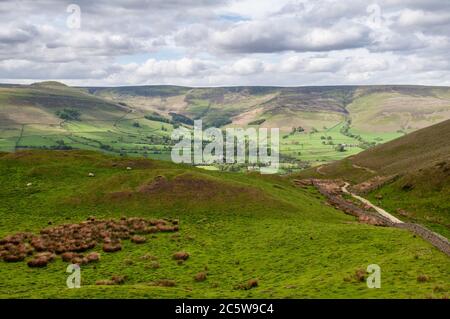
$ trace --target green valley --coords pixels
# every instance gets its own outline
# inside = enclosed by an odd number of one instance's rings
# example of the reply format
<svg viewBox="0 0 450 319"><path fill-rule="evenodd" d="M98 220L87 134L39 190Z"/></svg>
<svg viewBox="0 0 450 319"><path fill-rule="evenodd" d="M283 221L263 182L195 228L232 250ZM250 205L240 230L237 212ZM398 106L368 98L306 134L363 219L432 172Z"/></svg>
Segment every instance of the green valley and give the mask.
<svg viewBox="0 0 450 319"><path fill-rule="evenodd" d="M358 153L371 146L384 143L408 133L450 118L450 89L442 87L400 86L352 86L284 88L280 87L248 87L194 88L171 86L146 86L107 88L99 87L81 88L69 87L57 82L43 82L30 85L0 85L0 150L7 151L35 148L100 150L110 154L140 156L158 159L169 159L172 142L170 138L172 130L180 125L191 129L193 120L202 119L205 127L214 126L224 129L228 127L280 128L282 171L289 172L339 159ZM68 117L67 112L76 112L76 118Z"/></svg>

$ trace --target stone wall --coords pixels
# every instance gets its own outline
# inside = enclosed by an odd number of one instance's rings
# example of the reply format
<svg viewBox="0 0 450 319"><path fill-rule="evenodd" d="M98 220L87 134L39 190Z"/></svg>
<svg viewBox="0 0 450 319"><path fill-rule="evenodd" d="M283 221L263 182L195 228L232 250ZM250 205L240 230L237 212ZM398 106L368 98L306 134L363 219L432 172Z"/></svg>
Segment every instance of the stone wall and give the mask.
<svg viewBox="0 0 450 319"><path fill-rule="evenodd" d="M393 223L388 219L380 215L375 212L367 211L356 205L347 201L334 193L331 193L322 185L323 181L318 181L312 180L312 184L316 187L321 194L326 197L329 203L336 208L343 211L347 214L357 217L360 221L365 222L371 224L382 226L393 226Z"/></svg>
<svg viewBox="0 0 450 319"><path fill-rule="evenodd" d="M426 228L421 225L416 224L412 223L400 223L393 226L404 229L407 229L415 234L420 236L424 239L443 252L449 256L450 256L450 243L448 239L438 234L433 232Z"/></svg>
<svg viewBox="0 0 450 319"><path fill-rule="evenodd" d="M395 227L408 230L421 237L446 254L450 257L450 243L448 239L438 234L433 232L421 225L410 223L394 223L385 217L373 212L365 210L358 206L347 201L335 192L331 191L329 187L324 187L324 180L308 179L309 180L295 181L293 182L298 186L303 187L312 185L324 196L326 197L328 202L334 207L345 212L347 214L357 217L362 222L380 226L384 226Z"/></svg>

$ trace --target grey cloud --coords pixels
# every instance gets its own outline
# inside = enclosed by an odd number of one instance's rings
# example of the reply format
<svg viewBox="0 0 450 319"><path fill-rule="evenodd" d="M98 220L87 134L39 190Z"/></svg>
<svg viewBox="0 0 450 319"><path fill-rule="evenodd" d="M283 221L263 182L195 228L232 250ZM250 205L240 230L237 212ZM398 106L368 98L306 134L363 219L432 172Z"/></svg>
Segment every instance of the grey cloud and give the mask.
<svg viewBox="0 0 450 319"><path fill-rule="evenodd" d="M32 25L21 25L13 24L8 27L0 29L0 44L5 45L12 45L20 43L28 42L38 35L38 30Z"/></svg>
<svg viewBox="0 0 450 319"><path fill-rule="evenodd" d="M316 28L300 24L293 19L289 18L282 21L272 20L261 22L245 22L225 31L217 32L213 35L212 41L221 49L227 51L246 53L268 53L293 50L299 52L314 51L323 51L338 50L361 47L368 44L369 38L368 39L369 32L363 25L339 23L329 28Z"/></svg>
<svg viewBox="0 0 450 319"><path fill-rule="evenodd" d="M6 60L0 62L0 73L2 79L83 79L98 79L106 77L111 71L106 68L99 68L91 64L85 64L78 62L65 63L63 64L45 63L35 64L31 62L22 60Z"/></svg>
<svg viewBox="0 0 450 319"><path fill-rule="evenodd" d="M256 15L229 10L236 0L211 1L205 0L133 0L129 1L109 0L62 0L22 0L18 1L0 1L0 76L5 79L46 78L90 80L97 83L148 83L161 81L182 84L210 85L233 84L298 84L295 79L301 78L306 84L329 82L338 84L356 81L393 81L399 79L399 73L430 82L438 74L447 79L450 41L450 1L432 0L373 0L380 10L379 25L371 23L374 17L367 9L369 2L361 0L349 1L328 0L296 1L268 8L266 13ZM67 5L74 2L81 6L82 21L81 30L71 30L65 25ZM260 5L259 0L238 0L248 2L247 11ZM224 19L223 16L237 16L243 19ZM115 62L124 57L122 65ZM133 62L135 54L141 57Z"/></svg>
<svg viewBox="0 0 450 319"><path fill-rule="evenodd" d="M444 11L450 9L450 2L445 0L381 0L377 2L383 7L398 9L410 8L411 9L419 9L435 11Z"/></svg>

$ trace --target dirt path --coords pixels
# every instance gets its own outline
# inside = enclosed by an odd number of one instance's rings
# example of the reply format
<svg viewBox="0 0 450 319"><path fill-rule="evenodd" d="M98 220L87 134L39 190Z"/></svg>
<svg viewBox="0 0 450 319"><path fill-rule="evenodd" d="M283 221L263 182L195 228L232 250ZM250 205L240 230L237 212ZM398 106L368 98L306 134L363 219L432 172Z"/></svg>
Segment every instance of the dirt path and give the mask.
<svg viewBox="0 0 450 319"><path fill-rule="evenodd" d="M367 171L373 174L376 174L377 172L369 168L360 166L355 164L352 164L353 167L358 169L362 169Z"/></svg>
<svg viewBox="0 0 450 319"><path fill-rule="evenodd" d="M316 172L320 174L321 175L325 175L327 174L323 172L322 173L321 168L323 168L323 165L321 165L316 168Z"/></svg>
<svg viewBox="0 0 450 319"><path fill-rule="evenodd" d="M387 218L392 222L398 224L404 223L403 222L381 208L373 204L369 201L363 198L348 191L347 188L350 184L346 182L342 189L343 192L349 194L363 203L371 207L376 210L379 214Z"/></svg>

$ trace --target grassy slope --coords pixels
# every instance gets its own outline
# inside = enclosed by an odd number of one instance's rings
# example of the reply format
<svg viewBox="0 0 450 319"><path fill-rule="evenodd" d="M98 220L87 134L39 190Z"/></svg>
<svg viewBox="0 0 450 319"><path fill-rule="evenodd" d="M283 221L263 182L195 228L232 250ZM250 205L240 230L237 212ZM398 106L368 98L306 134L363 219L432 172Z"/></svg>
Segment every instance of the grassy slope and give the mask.
<svg viewBox="0 0 450 319"><path fill-rule="evenodd" d="M360 133L367 139L371 140L371 133L389 139L400 136L404 133L408 133L424 127L433 123L437 123L448 119L450 115L450 100L446 94L440 88L422 87L406 87L408 86L395 89L375 90L369 88L359 88L355 93L355 97L347 107L352 121L352 128L355 133Z"/></svg>
<svg viewBox="0 0 450 319"><path fill-rule="evenodd" d="M112 254L103 254L100 264L82 267L82 288L74 290L65 289L66 265L58 260L44 269L30 269L23 263L0 263L0 297L49 297L53 298L82 297L145 298L184 297L271 297L280 298L355 297L376 298L441 297L450 291L450 259L422 240L403 230L370 226L356 223L353 218L323 204L324 200L312 189L294 188L289 181L280 177L210 172L164 162L111 157L88 151L29 151L12 154L0 153L0 236L23 230L39 231L51 221L55 224L80 221L91 215L103 218L126 216L165 217L178 217L181 222L180 238L174 238L169 234L159 234L145 244L139 246L126 242L124 251ZM374 262L382 267L382 289L368 289L364 283L343 280L353 275L358 268L365 268ZM169 181L169 186L147 193L139 191L139 186L150 183L156 175L164 175ZM128 281L122 286L101 287L93 285L97 279L108 279L113 274L128 275ZM172 252L186 249L192 257L181 267L171 259ZM152 287L147 282L164 278L176 280L177 287ZM246 291L233 288L251 278L259 278L259 287ZM146 254L157 256L162 268L150 269L148 260L140 259ZM208 267L208 279L201 283L195 282L192 276ZM419 284L416 277L421 274L429 275L431 280ZM97 175L93 178L86 177L90 171ZM133 166L133 171L126 170L125 166ZM25 187L30 181L34 185Z"/></svg>
<svg viewBox="0 0 450 319"><path fill-rule="evenodd" d="M374 200L377 195L382 195L383 199L375 202L403 220L407 220L421 223L449 238L450 234L450 205L448 200L450 191L450 126L450 120L417 131L387 143L378 146L338 162L332 163L319 170L326 175L319 174L315 169L303 172L301 176L311 176L331 178L344 178L355 183L359 183L377 175L385 176L399 174L400 178L394 182L383 187L369 194L369 198ZM411 216L404 216L396 214L398 209L406 210ZM374 170L375 174L352 165L360 166Z"/></svg>
<svg viewBox="0 0 450 319"><path fill-rule="evenodd" d="M55 146L57 140L62 140L68 145L77 148L97 150L101 149L102 144L112 146L108 152L118 154L122 149L128 153L136 153L141 155L158 151L164 148L161 138L170 136L172 125L148 120L144 118L145 114L137 111L132 112L127 106L103 99L88 93L84 89L72 88L56 82L45 82L26 86L8 86L0 87L0 149L10 151L19 148L33 148ZM65 108L71 108L79 110L81 114L80 121L63 121L54 113ZM137 128L132 125L136 122L141 125ZM163 126L166 131L161 131Z"/></svg>

